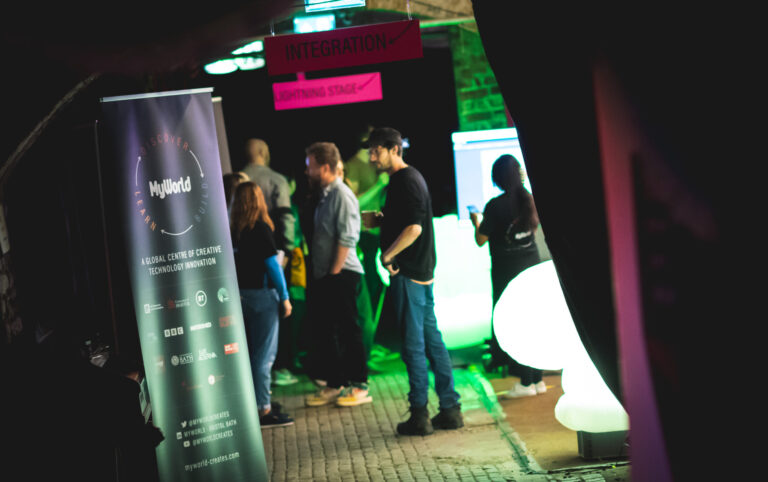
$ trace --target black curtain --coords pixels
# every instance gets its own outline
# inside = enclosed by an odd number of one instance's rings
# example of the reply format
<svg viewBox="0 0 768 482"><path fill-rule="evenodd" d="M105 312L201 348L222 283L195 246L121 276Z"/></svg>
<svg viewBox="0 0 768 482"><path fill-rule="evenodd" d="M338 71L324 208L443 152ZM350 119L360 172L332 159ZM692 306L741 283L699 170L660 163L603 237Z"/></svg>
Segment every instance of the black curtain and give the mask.
<svg viewBox="0 0 768 482"><path fill-rule="evenodd" d="M517 128L542 225L575 325L588 352L609 388L621 400L621 396L611 288L608 244L590 65L587 59L587 37L568 38L577 30L571 19L554 16L531 16L532 9L514 2L474 1L474 9L479 31L489 62L495 74L508 109Z"/></svg>
<svg viewBox="0 0 768 482"><path fill-rule="evenodd" d="M636 229L645 344L669 466L674 480L746 480L745 474L758 474L752 461L758 449L752 430L763 411L759 388L750 389L750 368L762 366L763 338L756 336L755 316L765 317L762 305L762 250L748 247L752 229L762 218L762 166L765 162L765 32L757 10L717 4L688 7L647 3L628 6L596 3L555 6L538 2L472 0L480 35L509 110L518 128L544 231L575 323L589 353L610 388L621 399L620 385L633 384L634 379L619 380L605 211L595 101L618 96L627 103L626 118L647 144L627 147L634 177L634 222ZM617 92L607 92L593 81L597 65L610 71Z"/></svg>

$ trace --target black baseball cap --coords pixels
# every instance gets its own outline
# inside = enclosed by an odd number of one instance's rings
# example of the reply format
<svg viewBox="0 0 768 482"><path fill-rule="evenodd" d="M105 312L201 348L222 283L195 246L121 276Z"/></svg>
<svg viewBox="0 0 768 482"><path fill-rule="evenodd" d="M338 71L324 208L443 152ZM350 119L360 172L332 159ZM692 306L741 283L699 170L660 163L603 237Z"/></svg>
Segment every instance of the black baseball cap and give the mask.
<svg viewBox="0 0 768 482"><path fill-rule="evenodd" d="M363 147L368 148L378 146L382 146L387 149L390 149L397 146L402 148L403 140L400 132L392 128L386 127L381 127L379 128L374 128L370 133L366 142L363 143Z"/></svg>

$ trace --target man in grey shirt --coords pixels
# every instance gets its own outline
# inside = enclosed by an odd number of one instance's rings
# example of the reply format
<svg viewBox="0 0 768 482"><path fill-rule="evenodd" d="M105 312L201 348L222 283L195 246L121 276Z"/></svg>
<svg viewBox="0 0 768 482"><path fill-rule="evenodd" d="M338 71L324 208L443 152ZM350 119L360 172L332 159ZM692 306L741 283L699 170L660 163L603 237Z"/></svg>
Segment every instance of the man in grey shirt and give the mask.
<svg viewBox="0 0 768 482"><path fill-rule="evenodd" d="M306 402L308 406L319 406L334 403L341 406L354 406L371 402L367 382L367 362L362 339L362 332L357 322L357 310L356 299L363 270L356 248L360 233L360 214L358 201L349 187L343 183L337 169L340 159L338 148L331 142L317 142L307 148L307 173L310 183L321 192L320 199L315 211L311 253L312 261L314 313L312 322L317 324L317 349L322 366L319 371L326 374L327 386L307 397Z"/></svg>
<svg viewBox="0 0 768 482"><path fill-rule="evenodd" d="M295 219L291 209L290 188L285 177L269 168L270 156L268 147L265 141L253 138L248 140L246 144L246 154L249 160L242 171L249 176L250 180L260 187L264 195L270 217L275 224L275 241L277 249L283 251L285 255L283 267L285 267L294 247L295 233Z"/></svg>

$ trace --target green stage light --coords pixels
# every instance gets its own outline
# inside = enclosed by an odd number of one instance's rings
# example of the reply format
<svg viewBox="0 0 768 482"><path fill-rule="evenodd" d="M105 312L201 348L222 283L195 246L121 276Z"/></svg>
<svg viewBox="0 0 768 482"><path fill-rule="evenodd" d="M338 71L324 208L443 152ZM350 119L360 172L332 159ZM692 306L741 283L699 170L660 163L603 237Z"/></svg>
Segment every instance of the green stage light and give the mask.
<svg viewBox="0 0 768 482"><path fill-rule="evenodd" d="M295 33L306 33L326 31L333 30L336 25L335 17L332 13L325 15L320 15L304 17L297 17L293 19Z"/></svg>

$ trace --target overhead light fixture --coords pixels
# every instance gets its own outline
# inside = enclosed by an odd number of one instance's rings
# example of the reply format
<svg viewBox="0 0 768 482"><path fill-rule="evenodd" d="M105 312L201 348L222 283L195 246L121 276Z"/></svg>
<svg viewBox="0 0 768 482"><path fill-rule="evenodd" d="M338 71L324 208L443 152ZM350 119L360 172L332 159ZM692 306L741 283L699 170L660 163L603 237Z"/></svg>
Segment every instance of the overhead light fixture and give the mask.
<svg viewBox="0 0 768 482"><path fill-rule="evenodd" d="M305 0L305 12L314 12L356 7L364 7L366 3L365 0Z"/></svg>
<svg viewBox="0 0 768 482"><path fill-rule="evenodd" d="M240 55L258 52L262 52L264 48L262 40L257 40L247 44L231 52L234 55Z"/></svg>
<svg viewBox="0 0 768 482"><path fill-rule="evenodd" d="M209 74L218 75L231 73L240 70L254 70L265 66L265 60L263 57L253 56L243 56L232 58L224 59L205 65L204 70Z"/></svg>
<svg viewBox="0 0 768 482"><path fill-rule="evenodd" d="M326 14L324 15L319 15L303 17L297 17L293 19L295 33L307 33L333 30L336 23L334 14Z"/></svg>
<svg viewBox="0 0 768 482"><path fill-rule="evenodd" d="M235 63L240 70L254 70L265 66L265 59L262 57L239 57L234 59Z"/></svg>
<svg viewBox="0 0 768 482"><path fill-rule="evenodd" d="M204 66L204 70L209 74L215 74L213 75L223 74L227 74L235 71L239 68L233 59L224 59L214 62L210 63Z"/></svg>

